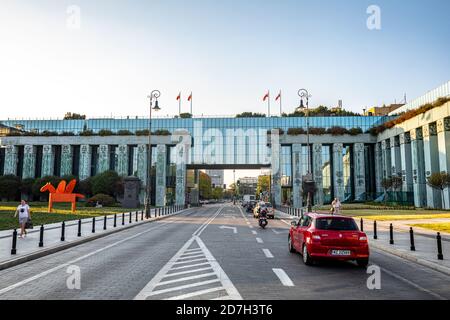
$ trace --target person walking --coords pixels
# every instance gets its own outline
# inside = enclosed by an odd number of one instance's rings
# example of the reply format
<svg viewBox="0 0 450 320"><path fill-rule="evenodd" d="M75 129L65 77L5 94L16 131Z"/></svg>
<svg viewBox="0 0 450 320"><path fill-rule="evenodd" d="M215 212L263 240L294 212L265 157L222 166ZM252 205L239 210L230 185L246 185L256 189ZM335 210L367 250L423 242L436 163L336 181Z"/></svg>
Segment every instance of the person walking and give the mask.
<svg viewBox="0 0 450 320"><path fill-rule="evenodd" d="M335 198L332 203L332 213L338 215L340 214L341 204L340 200L338 199L340 198Z"/></svg>
<svg viewBox="0 0 450 320"><path fill-rule="evenodd" d="M25 200L21 200L21 204L17 207L14 217L17 217L18 214L20 228L21 230L19 237L19 238L23 238L27 236L26 226L27 222L31 219L31 213L30 208L26 201Z"/></svg>

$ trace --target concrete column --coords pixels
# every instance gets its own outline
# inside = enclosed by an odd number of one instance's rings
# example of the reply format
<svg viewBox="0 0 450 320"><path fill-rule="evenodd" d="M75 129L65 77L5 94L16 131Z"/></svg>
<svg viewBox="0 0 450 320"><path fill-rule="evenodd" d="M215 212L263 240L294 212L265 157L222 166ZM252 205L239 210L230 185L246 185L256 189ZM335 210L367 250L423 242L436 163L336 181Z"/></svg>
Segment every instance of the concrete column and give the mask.
<svg viewBox="0 0 450 320"><path fill-rule="evenodd" d="M401 176L402 169L401 165L400 144L399 138L400 137L396 136L390 138L391 161L391 172L392 176Z"/></svg>
<svg viewBox="0 0 450 320"><path fill-rule="evenodd" d="M166 205L166 168L167 156L166 145L157 145L156 176L156 188L155 192L156 206L160 207Z"/></svg>
<svg viewBox="0 0 450 320"><path fill-rule="evenodd" d="M414 201L415 207L419 207L421 208L426 207L427 204L426 189L425 166L424 161L424 146L423 141L422 128L418 128L410 131L411 143L411 148L412 170L412 177L414 197Z"/></svg>
<svg viewBox="0 0 450 320"><path fill-rule="evenodd" d="M115 153L117 158L117 162L116 167L115 169L119 176L128 176L128 149L128 145L118 145L120 146L116 147Z"/></svg>
<svg viewBox="0 0 450 320"><path fill-rule="evenodd" d="M25 145L24 148L23 163L22 178L24 179L31 178L35 178L36 166L36 147L33 145Z"/></svg>
<svg viewBox="0 0 450 320"><path fill-rule="evenodd" d="M272 195L275 206L281 206L281 179L280 160L281 146L279 140L279 129L271 129L271 154L272 184L271 191L272 189Z"/></svg>
<svg viewBox="0 0 450 320"><path fill-rule="evenodd" d="M4 173L4 175L17 175L18 154L18 146L12 145L7 145L5 149Z"/></svg>
<svg viewBox="0 0 450 320"><path fill-rule="evenodd" d="M424 148L424 152L425 172L427 178L433 173L440 172L439 164L437 130L435 122L427 125L423 126ZM427 207L434 208L441 208L441 198L440 191L432 188L426 184L427 203Z"/></svg>
<svg viewBox="0 0 450 320"><path fill-rule="evenodd" d="M402 170L401 172L402 176L402 192L409 193L413 191L412 182L412 163L411 142L410 133L408 132L399 135L400 147L401 166Z"/></svg>
<svg viewBox="0 0 450 320"><path fill-rule="evenodd" d="M302 208L302 179L301 162L301 156L302 144L292 144L292 168L293 190L293 206L296 208Z"/></svg>
<svg viewBox="0 0 450 320"><path fill-rule="evenodd" d="M190 150L191 142L191 136L187 130L176 130L172 136L172 141L176 143L175 149L176 155L176 191L175 200L177 205L184 205L186 201L186 173L187 175L186 167Z"/></svg>
<svg viewBox="0 0 450 320"><path fill-rule="evenodd" d="M364 147L364 143L355 143L353 147L354 176L355 200L358 201L362 201L366 200L366 195L365 172L365 166Z"/></svg>
<svg viewBox="0 0 450 320"><path fill-rule="evenodd" d="M98 155L97 170L97 174L99 174L109 170L110 166L110 149L109 145L100 145L97 150L98 150Z"/></svg>
<svg viewBox="0 0 450 320"><path fill-rule="evenodd" d="M61 176L71 175L73 172L73 167L72 169L73 161L73 147L70 145L62 145L61 148L61 169L60 167Z"/></svg>
<svg viewBox="0 0 450 320"><path fill-rule="evenodd" d="M90 177L91 175L92 150L92 147L89 145L82 145L80 146L79 171L79 178L80 180L84 180Z"/></svg>
<svg viewBox="0 0 450 320"><path fill-rule="evenodd" d="M391 158L390 145L390 141L389 139L387 140L383 140L381 143L382 156L383 162L382 161L383 173L383 179L391 178L392 175L391 170Z"/></svg>
<svg viewBox="0 0 450 320"><path fill-rule="evenodd" d="M343 143L334 143L333 146L333 174L332 174L334 186L334 197L340 198L340 201L344 201L344 190L343 167Z"/></svg>
<svg viewBox="0 0 450 320"><path fill-rule="evenodd" d="M141 184L140 201L142 203L144 203L145 195L145 190L147 183L147 168L149 167L148 158L148 145L142 144L137 146L137 152L136 156L137 160L137 165L136 169L137 177L141 180Z"/></svg>
<svg viewBox="0 0 450 320"><path fill-rule="evenodd" d="M383 161L381 143L376 143L375 146L375 170L376 188L376 192L378 193L382 193L383 191L382 185L383 173Z"/></svg>
<svg viewBox="0 0 450 320"><path fill-rule="evenodd" d="M316 205L323 205L324 201L323 184L323 174L322 169L323 171L322 150L322 144L312 144L312 156L314 167L313 177L316 185L315 202Z"/></svg>
<svg viewBox="0 0 450 320"><path fill-rule="evenodd" d="M437 133L439 156L439 167L441 172L445 172L450 173L450 118L444 118L437 121ZM445 209L450 209L450 188L444 189L443 198L443 204L445 204Z"/></svg>
<svg viewBox="0 0 450 320"><path fill-rule="evenodd" d="M42 165L41 176L43 177L50 176L54 175L54 166L55 154L54 149L52 145L44 145L42 151Z"/></svg>

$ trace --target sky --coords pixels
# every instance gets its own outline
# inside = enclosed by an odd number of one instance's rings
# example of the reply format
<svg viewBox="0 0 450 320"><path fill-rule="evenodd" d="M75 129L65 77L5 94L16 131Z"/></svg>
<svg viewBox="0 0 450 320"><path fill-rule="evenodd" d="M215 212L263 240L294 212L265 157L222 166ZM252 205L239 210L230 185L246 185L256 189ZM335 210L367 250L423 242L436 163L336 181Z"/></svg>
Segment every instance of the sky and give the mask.
<svg viewBox="0 0 450 320"><path fill-rule="evenodd" d="M133 1L39 0L1 0L0 7L0 118L61 118L67 112L83 113L89 117L112 116L146 116L148 107L147 95L155 88L161 91L159 116L172 116L178 113L177 94L182 93L182 111L189 112L187 97L193 91L193 115L233 115L244 111L267 112L267 104L261 100L267 90L271 92L272 114L279 114L279 106L273 101L278 91L282 90L283 111L291 112L299 105L298 89L307 88L311 95L310 106L324 105L335 106L341 98L346 109L360 111L365 107L402 101L405 92L409 101L450 80L450 34L450 1L350 0L343 1L237 0L216 1L196 0ZM367 26L369 5L377 5L380 10L380 30L370 30Z"/></svg>

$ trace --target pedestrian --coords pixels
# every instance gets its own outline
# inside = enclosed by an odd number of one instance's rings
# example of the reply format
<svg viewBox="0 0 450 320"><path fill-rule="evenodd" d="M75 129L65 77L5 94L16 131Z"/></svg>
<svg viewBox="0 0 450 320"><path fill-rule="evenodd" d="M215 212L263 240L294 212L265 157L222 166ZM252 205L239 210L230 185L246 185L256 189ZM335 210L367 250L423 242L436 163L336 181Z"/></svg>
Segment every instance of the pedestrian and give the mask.
<svg viewBox="0 0 450 320"><path fill-rule="evenodd" d="M340 213L341 206L341 202L340 202L339 198L335 198L332 203L332 214L336 214L339 215Z"/></svg>
<svg viewBox="0 0 450 320"><path fill-rule="evenodd" d="M21 203L17 208L14 216L15 218L18 214L20 228L21 230L19 237L19 238L23 238L26 237L27 233L26 229L26 225L29 220L31 220L31 213L30 208L26 201L21 199Z"/></svg>

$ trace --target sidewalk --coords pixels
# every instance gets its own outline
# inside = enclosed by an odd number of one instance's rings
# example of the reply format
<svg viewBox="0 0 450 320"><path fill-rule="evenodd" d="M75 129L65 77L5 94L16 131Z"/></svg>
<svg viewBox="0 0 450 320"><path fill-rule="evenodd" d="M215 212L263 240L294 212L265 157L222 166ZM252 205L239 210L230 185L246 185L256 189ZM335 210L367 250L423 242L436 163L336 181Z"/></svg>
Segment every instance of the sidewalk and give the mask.
<svg viewBox="0 0 450 320"><path fill-rule="evenodd" d="M437 242L436 238L437 232L425 229L413 227L414 233L415 251L411 251L409 228L408 224L412 224L417 223L413 220L405 221L390 221L377 222L377 240L373 239L373 220L363 220L364 224L363 228L369 239L370 248L381 250L396 256L419 264L441 272L450 275L450 235L447 233L441 233L442 239L442 248L444 260L438 260ZM298 217L289 215L283 212L276 210L276 217L289 221ZM389 226L392 222L394 229L394 245L389 245ZM360 221L355 219L355 220L360 228Z"/></svg>
<svg viewBox="0 0 450 320"><path fill-rule="evenodd" d="M65 241L61 241L61 223L57 223L44 225L44 232L43 247L39 247L40 230L40 226L34 226L34 229L28 231L27 237L21 239L17 236L16 254L11 254L13 230L0 231L0 270L28 261L56 252L123 230L145 223L161 219L184 211L185 209L169 214L155 217L155 213L159 210L151 209L151 219L146 219L140 210L136 218L136 212L132 212L124 213L123 226L122 223L122 214L117 214L116 226L114 229L114 215L107 216L106 227L104 231L104 216L95 217L95 233L92 232L93 226L93 218L82 219L81 228L81 237L78 237L78 220L66 222L65 229ZM17 230L19 235L21 230Z"/></svg>

